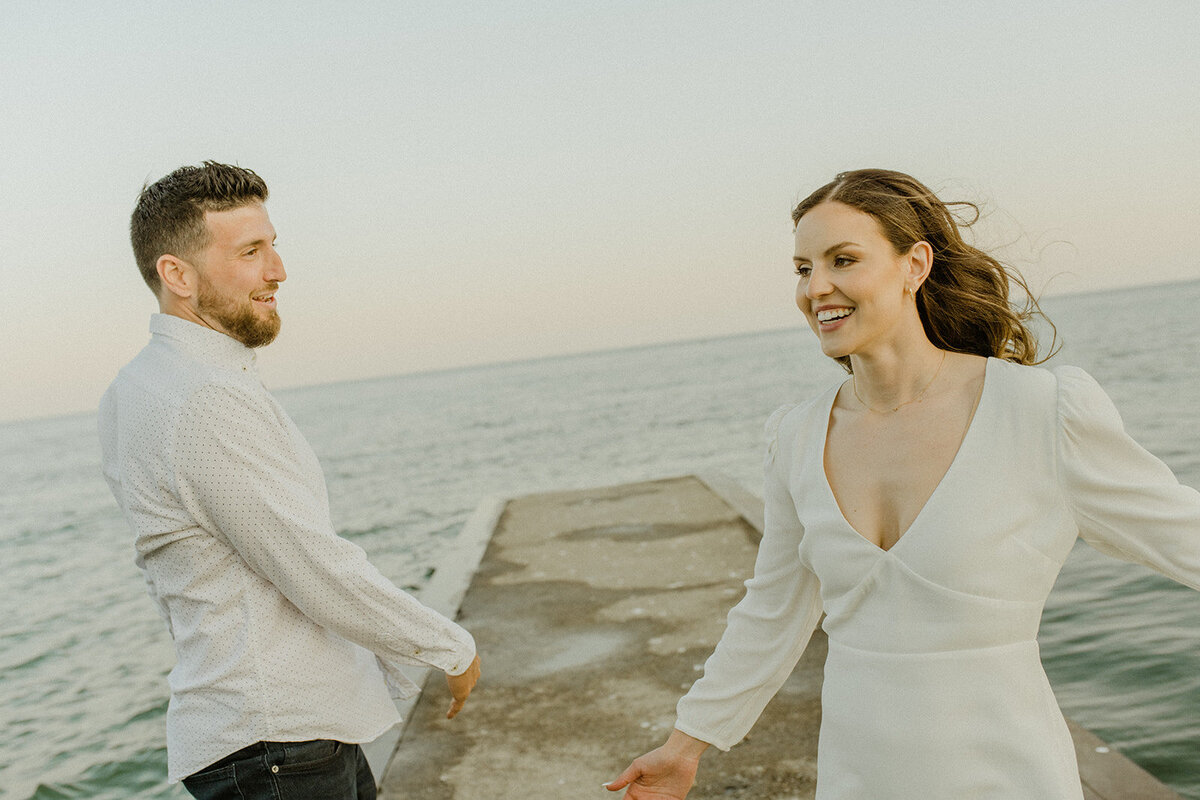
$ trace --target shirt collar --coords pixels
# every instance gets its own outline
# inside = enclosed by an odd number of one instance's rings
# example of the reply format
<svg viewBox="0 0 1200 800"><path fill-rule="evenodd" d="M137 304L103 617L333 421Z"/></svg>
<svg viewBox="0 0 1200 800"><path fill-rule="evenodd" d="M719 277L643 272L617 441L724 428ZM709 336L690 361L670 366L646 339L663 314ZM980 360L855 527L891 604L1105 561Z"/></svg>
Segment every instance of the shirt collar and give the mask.
<svg viewBox="0 0 1200 800"><path fill-rule="evenodd" d="M255 369L256 355L254 350L225 334L212 329L169 314L157 313L150 316L150 333L154 336L168 339L190 356L209 364L245 371Z"/></svg>

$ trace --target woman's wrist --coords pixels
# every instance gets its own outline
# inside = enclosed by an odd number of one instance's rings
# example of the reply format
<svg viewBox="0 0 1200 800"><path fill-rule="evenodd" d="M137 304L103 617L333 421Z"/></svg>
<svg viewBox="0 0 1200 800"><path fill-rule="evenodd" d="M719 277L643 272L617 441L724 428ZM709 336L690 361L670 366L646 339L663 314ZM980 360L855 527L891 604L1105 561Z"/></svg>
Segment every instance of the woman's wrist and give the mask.
<svg viewBox="0 0 1200 800"><path fill-rule="evenodd" d="M698 761L705 750L709 747L708 743L687 734L677 729L673 729L667 741L663 746L664 750L688 759Z"/></svg>

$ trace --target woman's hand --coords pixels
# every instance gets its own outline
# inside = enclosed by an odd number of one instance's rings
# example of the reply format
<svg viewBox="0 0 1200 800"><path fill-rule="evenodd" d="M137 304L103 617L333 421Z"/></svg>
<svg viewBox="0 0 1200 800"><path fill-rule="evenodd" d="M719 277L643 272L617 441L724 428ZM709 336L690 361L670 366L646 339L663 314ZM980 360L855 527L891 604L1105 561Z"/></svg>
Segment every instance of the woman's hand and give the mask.
<svg viewBox="0 0 1200 800"><path fill-rule="evenodd" d="M456 676L447 675L446 679L453 698L452 704L446 715L448 719L453 719L463 707L467 699L479 678L481 673L479 658L477 654L466 671Z"/></svg>
<svg viewBox="0 0 1200 800"><path fill-rule="evenodd" d="M675 729L664 745L636 759L615 780L604 785L608 790L614 792L628 787L624 800L684 800L693 785L701 754L707 748L708 744Z"/></svg>

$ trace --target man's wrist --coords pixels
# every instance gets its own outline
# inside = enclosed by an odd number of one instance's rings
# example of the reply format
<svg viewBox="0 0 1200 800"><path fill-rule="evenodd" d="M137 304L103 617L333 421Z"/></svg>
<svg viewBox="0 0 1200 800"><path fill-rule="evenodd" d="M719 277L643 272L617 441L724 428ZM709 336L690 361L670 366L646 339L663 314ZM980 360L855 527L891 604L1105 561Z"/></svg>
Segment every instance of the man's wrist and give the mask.
<svg viewBox="0 0 1200 800"><path fill-rule="evenodd" d="M464 659L460 659L451 667L444 670L445 674L449 677L458 677L469 671L477 656L476 652L472 650L469 656Z"/></svg>

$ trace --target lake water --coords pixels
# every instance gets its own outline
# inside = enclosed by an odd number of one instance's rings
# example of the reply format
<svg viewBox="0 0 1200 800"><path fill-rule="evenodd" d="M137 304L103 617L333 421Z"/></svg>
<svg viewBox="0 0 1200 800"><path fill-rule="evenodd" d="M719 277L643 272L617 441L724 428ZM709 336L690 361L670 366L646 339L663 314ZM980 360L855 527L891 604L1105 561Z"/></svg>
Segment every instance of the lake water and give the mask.
<svg viewBox="0 0 1200 800"><path fill-rule="evenodd" d="M806 398L841 377L841 371L819 353L807 328L283 391L277 395L317 450L326 471L335 523L342 534L364 547L386 575L418 592L480 497L626 482L716 469L759 491L761 423L777 405ZM14 800L180 798L187 792L165 784L164 722L172 652L166 630L143 591L128 531L100 474L94 414L0 424L0 727L8 737L0 755L0 797ZM1192 800L1200 795L1200 594L1136 567L1105 558L1081 543L1068 562L1046 608L1041 637L1045 666L1063 710ZM1171 465L1184 484L1200 485L1200 282L1053 299L1045 304L1067 344L1053 363L1075 363L1092 372L1117 403L1133 436Z"/></svg>

